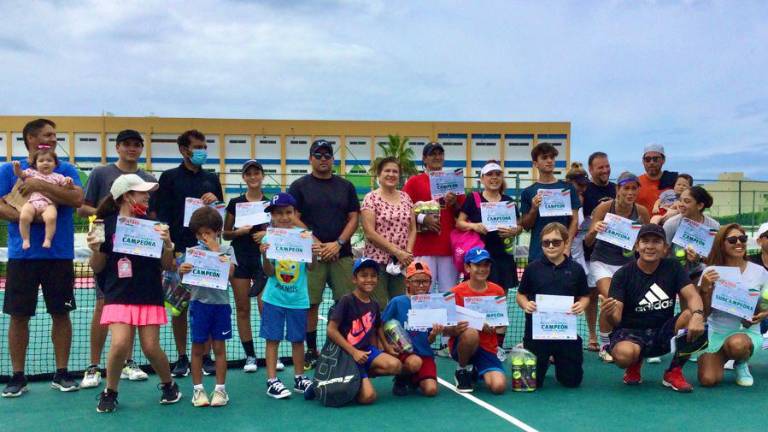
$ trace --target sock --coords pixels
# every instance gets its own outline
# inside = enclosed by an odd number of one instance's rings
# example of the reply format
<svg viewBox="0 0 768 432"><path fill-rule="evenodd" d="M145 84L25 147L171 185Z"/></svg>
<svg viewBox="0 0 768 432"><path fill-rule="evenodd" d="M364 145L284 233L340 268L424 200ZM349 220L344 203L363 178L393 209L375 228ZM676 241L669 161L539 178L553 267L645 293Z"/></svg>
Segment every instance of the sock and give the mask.
<svg viewBox="0 0 768 432"><path fill-rule="evenodd" d="M68 368L60 368L56 369L56 375L59 375L66 374L68 370L66 369Z"/></svg>
<svg viewBox="0 0 768 432"><path fill-rule="evenodd" d="M303 375L294 375L294 379L297 380L303 377Z"/></svg>
<svg viewBox="0 0 768 432"><path fill-rule="evenodd" d="M216 384L215 387L214 391L219 391L224 392L225 390L225 384Z"/></svg>
<svg viewBox="0 0 768 432"><path fill-rule="evenodd" d="M599 332L599 338L601 347L607 346L610 345L610 337L609 339L610 332L601 332L603 331Z"/></svg>
<svg viewBox="0 0 768 432"><path fill-rule="evenodd" d="M317 331L315 330L316 331L306 332L306 341L308 348L312 350L317 351Z"/></svg>
<svg viewBox="0 0 768 432"><path fill-rule="evenodd" d="M194 390L204 390L204 387L202 383L200 384L195 384L193 387Z"/></svg>
<svg viewBox="0 0 768 432"><path fill-rule="evenodd" d="M459 365L458 364L456 370L458 371L460 370L469 371L471 372L473 368L473 364L469 364L463 367Z"/></svg>
<svg viewBox="0 0 768 432"><path fill-rule="evenodd" d="M503 349L505 337L507 335L504 333L497 333L497 339L498 347Z"/></svg>
<svg viewBox="0 0 768 432"><path fill-rule="evenodd" d="M667 371L669 371L675 368L675 367L679 367L682 368L686 362L687 362L690 357L690 355L679 355L675 354L672 359L668 368Z"/></svg>
<svg viewBox="0 0 768 432"><path fill-rule="evenodd" d="M247 357L254 357L256 356L255 351L253 339L249 341L242 341L242 345Z"/></svg>
<svg viewBox="0 0 768 432"><path fill-rule="evenodd" d="M13 372L13 378L17 379L18 380L24 380L25 378L24 371L17 371Z"/></svg>

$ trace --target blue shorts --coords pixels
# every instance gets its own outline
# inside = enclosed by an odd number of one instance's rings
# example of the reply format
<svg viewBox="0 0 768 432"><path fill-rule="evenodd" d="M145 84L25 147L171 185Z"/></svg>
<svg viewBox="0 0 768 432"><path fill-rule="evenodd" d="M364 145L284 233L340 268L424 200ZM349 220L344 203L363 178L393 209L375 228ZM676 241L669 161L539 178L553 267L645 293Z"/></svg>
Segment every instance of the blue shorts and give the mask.
<svg viewBox="0 0 768 432"><path fill-rule="evenodd" d="M478 379L482 377L485 373L495 371L504 373L503 365L495 353L490 353L479 346L471 358L469 363L473 365L476 374ZM459 337L456 338L450 351L451 356L453 360L458 362L458 353Z"/></svg>
<svg viewBox="0 0 768 432"><path fill-rule="evenodd" d="M231 318L232 310L230 304L207 304L195 300L190 303L189 309L191 334L192 342L196 344L204 343L210 339L217 340L226 340L232 338L232 329Z"/></svg>
<svg viewBox="0 0 768 432"><path fill-rule="evenodd" d="M361 380L363 378L369 378L368 373L370 369L375 358L382 354L382 352L376 346L372 345L362 350L363 351L370 351L367 361L362 365L357 364L360 371Z"/></svg>
<svg viewBox="0 0 768 432"><path fill-rule="evenodd" d="M264 302L261 317L260 331L259 336L267 340L274 341L286 340L293 343L304 342L307 328L307 317L308 309L292 309L274 305Z"/></svg>

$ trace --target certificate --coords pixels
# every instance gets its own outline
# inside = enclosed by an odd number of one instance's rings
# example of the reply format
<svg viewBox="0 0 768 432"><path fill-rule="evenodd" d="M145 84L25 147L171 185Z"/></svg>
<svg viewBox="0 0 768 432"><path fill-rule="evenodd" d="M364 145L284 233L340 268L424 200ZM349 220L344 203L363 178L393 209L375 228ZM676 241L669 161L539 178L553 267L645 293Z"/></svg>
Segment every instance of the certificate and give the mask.
<svg viewBox="0 0 768 432"><path fill-rule="evenodd" d="M267 253L267 258L280 261L292 261L310 263L312 262L312 244L313 240L311 231L306 230L299 228L292 228L288 229L282 228L267 228L267 237L264 242L270 244Z"/></svg>
<svg viewBox="0 0 768 432"><path fill-rule="evenodd" d="M567 216L572 216L571 197L570 189L539 189L538 192L542 199L539 208L539 215L542 217Z"/></svg>
<svg viewBox="0 0 768 432"><path fill-rule="evenodd" d="M492 327L504 326L505 327L509 325L506 296L472 296L464 298L465 308L485 314L485 323Z"/></svg>
<svg viewBox="0 0 768 432"><path fill-rule="evenodd" d="M451 172L437 171L429 172L431 195L433 199L438 199L443 197L449 193L453 193L457 195L465 195L463 170L456 170Z"/></svg>
<svg viewBox="0 0 768 432"><path fill-rule="evenodd" d="M433 327L434 324L447 325L447 310L442 308L440 309L410 309L407 314L407 321L406 329L414 331L424 331Z"/></svg>
<svg viewBox="0 0 768 432"><path fill-rule="evenodd" d="M515 202L510 201L503 201L499 202L485 202L481 203L481 222L489 232L496 231L500 228L513 228L517 226L517 219Z"/></svg>
<svg viewBox="0 0 768 432"><path fill-rule="evenodd" d="M414 295L410 297L411 301L411 310L426 309L446 309L446 321L445 325L450 326L456 325L458 321L457 317L455 299L455 294L451 292L439 293Z"/></svg>
<svg viewBox="0 0 768 432"><path fill-rule="evenodd" d="M738 268L734 267L727 267L715 266L710 269L714 269L720 277L714 284L714 290L712 296L711 307L743 319L751 319L754 315L755 309L760 296L760 291L759 287L749 287L744 284L741 274Z"/></svg>
<svg viewBox="0 0 768 432"><path fill-rule="evenodd" d="M596 238L627 250L633 250L639 231L640 225L635 223L631 220L611 213L607 213L603 220L607 225L605 231L597 234Z"/></svg>
<svg viewBox="0 0 768 432"><path fill-rule="evenodd" d="M536 295L536 299L537 311L532 314L532 338L535 340L577 340L577 316L570 313L574 300L573 296Z"/></svg>
<svg viewBox="0 0 768 432"><path fill-rule="evenodd" d="M457 305L456 308L458 321L468 321L468 327L478 330L482 330L484 328L485 320L485 314Z"/></svg>
<svg viewBox="0 0 768 432"><path fill-rule="evenodd" d="M188 273L183 275L182 282L188 285L199 286L222 290L227 290L230 265L230 259L222 260L226 255L222 253L193 248L188 248L184 259L185 263L191 264L194 268Z"/></svg>
<svg viewBox="0 0 768 432"><path fill-rule="evenodd" d="M674 236L672 243L676 244L684 248L691 246L697 254L704 257L708 256L713 244L716 231L711 229L705 225L683 217Z"/></svg>
<svg viewBox="0 0 768 432"><path fill-rule="evenodd" d="M156 226L164 224L159 222L129 217L118 217L114 239L113 251L116 252L153 258L161 258L162 252L163 242L160 237L160 232L155 229Z"/></svg>
<svg viewBox="0 0 768 432"><path fill-rule="evenodd" d="M201 199L188 197L185 200L184 217L183 226L188 228L192 214L198 209L205 205ZM208 205L218 211L223 220L225 218L226 204L219 202Z"/></svg>
<svg viewBox="0 0 768 432"><path fill-rule="evenodd" d="M237 228L250 225L255 226L269 223L271 219L271 215L263 210L268 206L269 203L265 201L259 201L257 202L244 202L236 204L234 228Z"/></svg>

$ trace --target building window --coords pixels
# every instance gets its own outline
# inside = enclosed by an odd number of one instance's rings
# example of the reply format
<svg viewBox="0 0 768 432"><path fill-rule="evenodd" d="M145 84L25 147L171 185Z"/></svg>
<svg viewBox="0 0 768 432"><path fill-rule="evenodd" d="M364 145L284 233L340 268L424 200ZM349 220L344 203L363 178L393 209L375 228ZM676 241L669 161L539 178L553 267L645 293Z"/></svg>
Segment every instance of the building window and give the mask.
<svg viewBox="0 0 768 432"><path fill-rule="evenodd" d="M274 145L278 143L274 140L261 140L260 139L259 144L266 145Z"/></svg>
<svg viewBox="0 0 768 432"><path fill-rule="evenodd" d="M529 143L521 142L510 142L509 141L508 146L513 147L528 147L529 145Z"/></svg>
<svg viewBox="0 0 768 432"><path fill-rule="evenodd" d="M228 142L231 144L246 144L246 140L238 139L233 139Z"/></svg>
<svg viewBox="0 0 768 432"><path fill-rule="evenodd" d="M307 145L307 141L305 140L290 140L290 144L295 145Z"/></svg>

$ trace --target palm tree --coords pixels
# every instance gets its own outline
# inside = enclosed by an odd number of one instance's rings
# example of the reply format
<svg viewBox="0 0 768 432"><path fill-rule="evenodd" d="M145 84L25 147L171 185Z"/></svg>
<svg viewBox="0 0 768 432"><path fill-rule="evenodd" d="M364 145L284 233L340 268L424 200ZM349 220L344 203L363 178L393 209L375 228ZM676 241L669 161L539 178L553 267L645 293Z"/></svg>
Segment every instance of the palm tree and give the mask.
<svg viewBox="0 0 768 432"><path fill-rule="evenodd" d="M388 135L388 142L385 146L382 142L378 144L385 155L375 159L370 170L372 174L375 174L376 168L381 160L385 157L393 157L398 159L400 167L400 186L402 186L407 178L413 175L418 174L418 170L413 160L414 156L414 150L408 146L409 138L398 135Z"/></svg>

